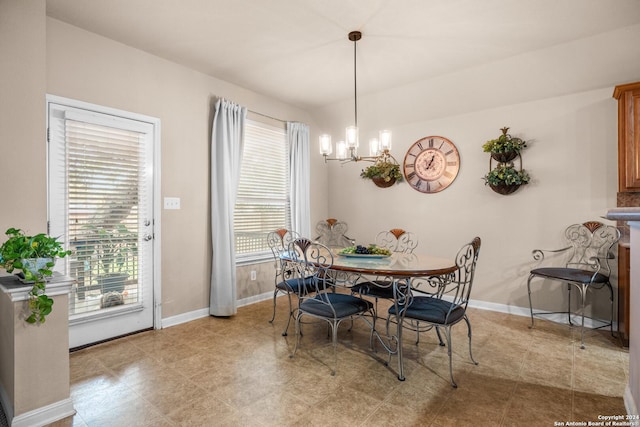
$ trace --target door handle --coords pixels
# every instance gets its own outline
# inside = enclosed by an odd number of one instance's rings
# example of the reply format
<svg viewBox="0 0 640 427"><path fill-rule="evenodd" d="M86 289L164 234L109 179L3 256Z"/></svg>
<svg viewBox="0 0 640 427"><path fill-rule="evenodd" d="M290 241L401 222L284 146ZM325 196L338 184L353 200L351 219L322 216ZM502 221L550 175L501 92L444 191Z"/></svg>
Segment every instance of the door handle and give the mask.
<svg viewBox="0 0 640 427"><path fill-rule="evenodd" d="M150 234L144 234L146 235L142 238L146 241L149 241L153 239L153 236Z"/></svg>

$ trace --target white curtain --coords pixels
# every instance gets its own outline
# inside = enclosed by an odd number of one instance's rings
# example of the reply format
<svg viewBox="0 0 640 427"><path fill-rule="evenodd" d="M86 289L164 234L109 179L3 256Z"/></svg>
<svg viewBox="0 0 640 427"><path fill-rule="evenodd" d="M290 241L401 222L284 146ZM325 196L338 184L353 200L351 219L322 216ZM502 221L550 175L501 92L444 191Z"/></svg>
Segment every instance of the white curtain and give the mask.
<svg viewBox="0 0 640 427"><path fill-rule="evenodd" d="M311 238L310 221L310 171L309 148L309 130L308 126L302 123L292 122L287 122L287 134L290 147L289 164L290 168L291 202L291 213L292 229L304 237Z"/></svg>
<svg viewBox="0 0 640 427"><path fill-rule="evenodd" d="M212 246L213 250L210 301L210 314L216 316L229 316L237 313L236 299L236 274L234 228L234 210L240 173L246 114L246 108L220 98L216 103L212 127L211 166L211 200Z"/></svg>

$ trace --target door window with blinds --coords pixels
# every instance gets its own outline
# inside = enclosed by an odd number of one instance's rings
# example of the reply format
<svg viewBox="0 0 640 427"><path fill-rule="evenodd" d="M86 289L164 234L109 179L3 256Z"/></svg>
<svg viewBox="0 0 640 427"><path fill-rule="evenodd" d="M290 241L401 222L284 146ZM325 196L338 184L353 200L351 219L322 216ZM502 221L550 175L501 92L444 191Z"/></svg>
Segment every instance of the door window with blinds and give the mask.
<svg viewBox="0 0 640 427"><path fill-rule="evenodd" d="M290 206L289 187L288 144L284 127L277 127L253 120L246 120L244 144L240 178L235 208L235 220L234 225L236 258L239 263L266 259L272 256L266 238L268 233L279 228L290 228Z"/></svg>
<svg viewBox="0 0 640 427"><path fill-rule="evenodd" d="M149 141L153 134L153 124L51 103L49 114L49 165L50 171L49 198L51 234L63 235L73 253L65 263L63 272L75 278L77 283L70 298L70 321L107 309L124 311L141 310L146 298L151 298L150 292L142 284L151 280L152 257L148 256L151 247L144 248L144 232L151 223L152 193L150 162L152 158Z"/></svg>

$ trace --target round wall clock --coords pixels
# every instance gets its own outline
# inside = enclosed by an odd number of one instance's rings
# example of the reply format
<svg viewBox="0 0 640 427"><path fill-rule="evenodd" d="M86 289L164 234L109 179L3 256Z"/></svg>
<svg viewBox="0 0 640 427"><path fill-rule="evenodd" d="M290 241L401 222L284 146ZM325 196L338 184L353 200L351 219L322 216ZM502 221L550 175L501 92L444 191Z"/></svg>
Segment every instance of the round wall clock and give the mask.
<svg viewBox="0 0 640 427"><path fill-rule="evenodd" d="M439 136L428 136L417 141L410 147L405 156L404 161L404 176L411 187L418 191L425 193L434 193L442 191L446 188L453 182L457 175L460 167L460 158L459 153L456 147L449 139Z"/></svg>

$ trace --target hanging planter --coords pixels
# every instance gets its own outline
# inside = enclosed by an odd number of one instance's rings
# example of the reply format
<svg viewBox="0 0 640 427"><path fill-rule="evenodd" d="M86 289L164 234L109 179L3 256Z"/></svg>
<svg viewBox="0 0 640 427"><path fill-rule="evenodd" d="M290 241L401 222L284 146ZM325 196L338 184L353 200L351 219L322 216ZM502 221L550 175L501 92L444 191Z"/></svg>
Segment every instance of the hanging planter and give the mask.
<svg viewBox="0 0 640 427"><path fill-rule="evenodd" d="M520 186L528 183L530 178L526 171L522 168L522 159L520 153L521 150L526 147L526 142L519 138L513 137L507 133L509 129L508 127L501 128L502 134L498 138L487 141L483 146L483 151L491 154L489 161L489 172L483 178L485 182L495 192L502 195L506 195L514 193ZM519 160L519 169L515 169L514 162L515 158ZM497 166L493 167L494 161L497 162Z"/></svg>
<svg viewBox="0 0 640 427"><path fill-rule="evenodd" d="M392 178L387 181L386 182L384 178L378 177L373 177L372 180L376 186L377 186L381 188L387 188L395 184L397 179L393 178Z"/></svg>
<svg viewBox="0 0 640 427"><path fill-rule="evenodd" d="M495 160L500 163L506 163L511 161L515 159L519 154L519 152L515 151L510 151L506 152L493 152L491 153L491 157Z"/></svg>
<svg viewBox="0 0 640 427"><path fill-rule="evenodd" d="M388 159L379 159L373 164L362 170L360 176L365 179L371 179L375 185L381 188L387 188L402 180L403 176L398 163Z"/></svg>
<svg viewBox="0 0 640 427"><path fill-rule="evenodd" d="M490 188L495 192L502 195L507 195L513 193L518 190L518 188L522 185L520 184L499 184L495 185L489 184Z"/></svg>
<svg viewBox="0 0 640 427"><path fill-rule="evenodd" d="M516 191L520 186L529 182L530 178L525 170L518 170L511 164L503 164L501 163L494 169L484 176L485 184L490 186L494 192L504 195L510 194Z"/></svg>
<svg viewBox="0 0 640 427"><path fill-rule="evenodd" d="M498 138L487 141L483 146L484 152L489 152L495 160L501 163L505 163L514 159L520 152L524 148L526 148L526 142L519 138L513 137L507 133L509 128L505 127L501 128L502 134Z"/></svg>

